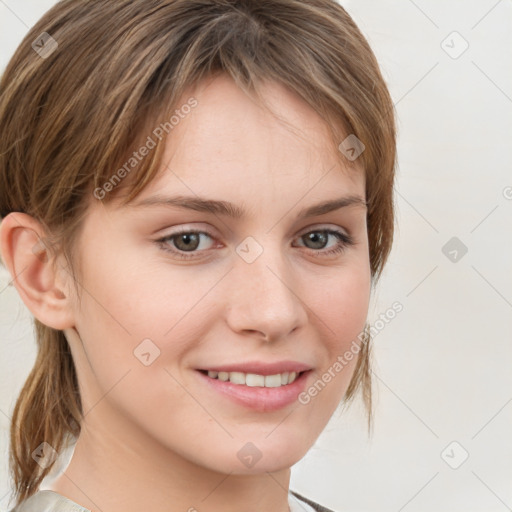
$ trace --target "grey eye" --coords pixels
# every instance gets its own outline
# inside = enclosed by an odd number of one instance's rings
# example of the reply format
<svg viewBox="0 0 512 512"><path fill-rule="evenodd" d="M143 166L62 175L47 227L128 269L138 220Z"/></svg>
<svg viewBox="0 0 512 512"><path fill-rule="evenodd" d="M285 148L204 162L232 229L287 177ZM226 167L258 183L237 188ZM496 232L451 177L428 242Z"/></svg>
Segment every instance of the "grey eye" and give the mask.
<svg viewBox="0 0 512 512"><path fill-rule="evenodd" d="M179 250L186 251L191 251L195 250L199 247L200 241L200 233L185 233L173 236L174 244Z"/></svg>
<svg viewBox="0 0 512 512"><path fill-rule="evenodd" d="M311 242L312 245L310 246L306 244L307 247L313 249L324 249L328 242L329 234L325 231L313 231L302 236L301 238L306 242Z"/></svg>

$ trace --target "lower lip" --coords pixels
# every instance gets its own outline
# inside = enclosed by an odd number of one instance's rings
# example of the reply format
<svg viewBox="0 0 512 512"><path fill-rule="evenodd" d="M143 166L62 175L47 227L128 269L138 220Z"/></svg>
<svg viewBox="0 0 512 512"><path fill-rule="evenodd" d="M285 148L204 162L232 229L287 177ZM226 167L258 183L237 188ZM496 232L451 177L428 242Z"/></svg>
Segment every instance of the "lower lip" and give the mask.
<svg viewBox="0 0 512 512"><path fill-rule="evenodd" d="M236 403L259 412L268 412L278 410L287 406L296 401L298 396L305 388L306 382L311 370L305 371L292 383L287 385L274 388L260 387L252 387L244 385L234 384L228 381L223 381L211 378L197 369L196 372L202 380L214 390L229 398Z"/></svg>

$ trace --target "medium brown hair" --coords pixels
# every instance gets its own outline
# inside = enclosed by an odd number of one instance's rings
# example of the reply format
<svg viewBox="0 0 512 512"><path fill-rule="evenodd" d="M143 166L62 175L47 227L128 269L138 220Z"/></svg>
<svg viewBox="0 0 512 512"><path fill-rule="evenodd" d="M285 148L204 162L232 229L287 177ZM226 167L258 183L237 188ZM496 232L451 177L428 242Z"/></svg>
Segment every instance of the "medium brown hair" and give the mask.
<svg viewBox="0 0 512 512"><path fill-rule="evenodd" d="M226 73L245 91L258 97L261 83L272 80L295 92L326 120L336 146L352 133L366 146L358 159L366 178L367 219L372 287L380 276L392 245L394 225L393 189L396 151L394 107L372 50L347 12L333 0L63 0L46 13L25 37L8 64L0 83L0 216L19 211L31 215L41 223L47 236L43 241L52 257L64 254L78 291L79 259L72 251L94 190L105 184L160 123L164 124L186 90L204 78ZM34 319L39 354L15 404L11 425L10 464L17 504L32 495L52 467L40 468L30 453L44 441L59 452L68 436L79 436L82 408L74 365L64 332L49 327ZM123 183L101 200L110 201L123 190L127 190L124 203L131 202L158 173L165 141L164 136ZM371 420L370 344L368 339L362 345L355 370L344 399L348 403L360 387ZM47 38L46 33L55 40L53 51L39 52ZM351 161L340 151L338 157L351 166Z"/></svg>

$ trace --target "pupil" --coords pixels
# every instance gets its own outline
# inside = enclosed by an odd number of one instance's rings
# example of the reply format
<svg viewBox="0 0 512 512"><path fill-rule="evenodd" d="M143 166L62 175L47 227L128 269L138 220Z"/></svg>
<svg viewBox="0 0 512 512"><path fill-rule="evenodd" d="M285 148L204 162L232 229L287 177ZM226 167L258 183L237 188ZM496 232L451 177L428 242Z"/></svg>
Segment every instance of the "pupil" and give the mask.
<svg viewBox="0 0 512 512"><path fill-rule="evenodd" d="M321 248L325 245L327 236L323 233L319 234L321 232L313 232L315 233L311 233L307 236L310 241L317 245L315 248Z"/></svg>
<svg viewBox="0 0 512 512"><path fill-rule="evenodd" d="M196 249L199 243L199 235L196 233L189 234L183 234L178 237L176 245L177 245L178 249L185 250L191 250ZM183 247L180 247L182 241L184 241Z"/></svg>

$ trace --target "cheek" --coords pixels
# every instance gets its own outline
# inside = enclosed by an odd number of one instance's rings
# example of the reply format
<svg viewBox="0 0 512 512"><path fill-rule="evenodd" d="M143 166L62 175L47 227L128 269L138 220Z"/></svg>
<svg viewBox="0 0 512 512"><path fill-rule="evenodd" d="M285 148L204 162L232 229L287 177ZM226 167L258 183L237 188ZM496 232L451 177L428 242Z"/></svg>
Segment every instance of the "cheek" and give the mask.
<svg viewBox="0 0 512 512"><path fill-rule="evenodd" d="M311 416L321 417L326 422L339 404L347 389L354 372L360 352L361 338L367 318L371 288L369 266L362 264L347 266L332 273L330 277L315 280L317 286L308 288L309 291L303 291L306 302L311 309L310 320L321 334L321 338L324 349L324 357L310 385L299 398L299 403L308 408Z"/></svg>
<svg viewBox="0 0 512 512"><path fill-rule="evenodd" d="M345 345L358 336L363 329L367 318L371 290L369 266L361 263L331 272L330 276L325 276L321 279L316 281L315 287L310 286L305 294L316 316L324 334L324 339L328 341L330 352L344 350Z"/></svg>
<svg viewBox="0 0 512 512"><path fill-rule="evenodd" d="M90 255L84 275L86 294L87 310L81 309L77 312L82 318L92 320L96 324L106 329L112 328L133 341L147 337L162 338L191 310L205 292L215 284L214 276L201 275L191 267L177 267L173 269L161 261L155 261L154 255L150 252L147 258L140 257L140 247L125 247L120 253L126 256L120 257L107 253L100 258L94 254Z"/></svg>
<svg viewBox="0 0 512 512"><path fill-rule="evenodd" d="M150 368L144 367L144 362L151 362L151 369L163 366L164 362L179 365L186 353L194 348L190 340L198 340L204 337L203 331L211 315L208 305L212 304L212 291L220 277L212 272L199 272L196 267L181 267L174 269L147 261L143 262L126 258L121 259L122 264L110 254L104 254L101 259L91 253L84 273L83 280L85 287L82 304L77 312L77 328L86 346L88 363L103 388L107 389L122 375L131 369L146 369L141 379L152 378Z"/></svg>
<svg viewBox="0 0 512 512"><path fill-rule="evenodd" d="M184 381L179 365L194 346L193 340L201 339L203 324L196 319L202 316L205 301L199 301L216 282L211 278L197 279L192 287L189 273L169 272L164 280L161 275L151 271L151 266L136 268L132 265L130 274L104 261L101 267L90 267L87 277L88 289L79 312L77 327L84 343L86 355L82 360L81 380L85 383L85 411L98 402L97 413L101 414L107 404L131 418L133 424L144 424L147 419L164 429L173 424L175 413L174 404L187 404L180 411L180 421L185 421L198 413L198 407L179 383ZM208 417L204 415L203 420L208 422Z"/></svg>

